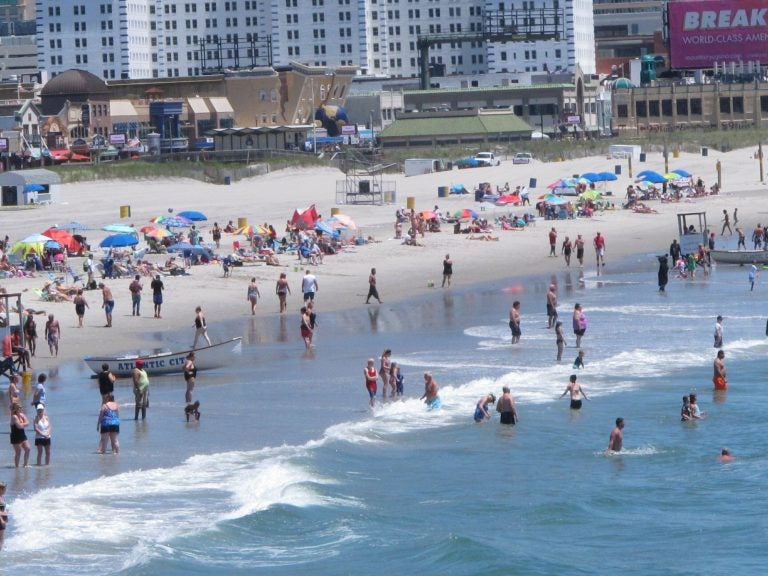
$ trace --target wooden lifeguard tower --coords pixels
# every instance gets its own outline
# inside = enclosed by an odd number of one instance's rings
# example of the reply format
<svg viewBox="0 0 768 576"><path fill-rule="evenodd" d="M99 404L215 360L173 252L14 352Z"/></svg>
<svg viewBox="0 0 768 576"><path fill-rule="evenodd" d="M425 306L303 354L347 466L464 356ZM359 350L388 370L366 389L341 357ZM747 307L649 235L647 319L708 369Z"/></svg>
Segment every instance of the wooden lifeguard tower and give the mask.
<svg viewBox="0 0 768 576"><path fill-rule="evenodd" d="M13 332L18 331L21 348L26 348L24 329L25 312L21 301L22 293L8 293L0 292L0 325L0 334L4 348L7 348L6 339L10 340ZM0 363L0 376L4 376L10 380L13 375L23 373L27 367L22 356L12 353L8 355L3 354Z"/></svg>

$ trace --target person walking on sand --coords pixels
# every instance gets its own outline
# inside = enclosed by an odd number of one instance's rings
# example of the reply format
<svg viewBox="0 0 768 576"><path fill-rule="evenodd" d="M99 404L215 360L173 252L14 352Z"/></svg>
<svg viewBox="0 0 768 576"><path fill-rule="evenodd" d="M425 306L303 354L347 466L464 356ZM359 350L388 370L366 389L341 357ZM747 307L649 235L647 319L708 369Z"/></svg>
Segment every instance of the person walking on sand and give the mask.
<svg viewBox="0 0 768 576"><path fill-rule="evenodd" d="M561 247L561 253L564 257L567 267L570 267L571 256L573 244L572 243L568 236L566 236L564 241Z"/></svg>
<svg viewBox="0 0 768 576"><path fill-rule="evenodd" d="M552 328L557 320L557 301L556 284L550 284L549 289L547 293L547 307L546 305L548 320L548 328Z"/></svg>
<svg viewBox="0 0 768 576"><path fill-rule="evenodd" d="M30 354L33 358L36 353L36 343L38 335L37 332L37 325L31 310L30 310L26 317L26 321L24 325L24 337L29 349Z"/></svg>
<svg viewBox="0 0 768 576"><path fill-rule="evenodd" d="M252 315L255 315L256 306L257 302L260 297L260 293L258 287L255 277L252 277L247 290L247 299L250 303Z"/></svg>
<svg viewBox="0 0 768 576"><path fill-rule="evenodd" d="M61 329L59 321L55 319L53 314L49 314L45 327L44 335L48 343L51 356L58 356L60 339L61 333Z"/></svg>
<svg viewBox="0 0 768 576"><path fill-rule="evenodd" d="M572 319L572 323L573 331L576 337L576 348L581 348L581 340L586 331L587 325L587 319L580 303L575 303Z"/></svg>
<svg viewBox="0 0 768 576"><path fill-rule="evenodd" d="M137 359L132 373L133 389L135 400L135 415L134 420L138 420L139 412L141 412L142 420L146 419L146 411L149 405L149 379L146 371L144 367L145 362L141 359Z"/></svg>
<svg viewBox="0 0 768 576"><path fill-rule="evenodd" d="M369 289L365 304L369 304L370 298L375 298L380 305L382 302L380 299L377 287L376 268L372 268L368 279L369 285Z"/></svg>
<svg viewBox="0 0 768 576"><path fill-rule="evenodd" d="M103 301L102 308L104 309L106 318L106 323L105 327L112 327L112 320L113 316L112 313L115 305L111 289L107 285L102 282L98 285L102 292L102 297Z"/></svg>
<svg viewBox="0 0 768 576"><path fill-rule="evenodd" d="M198 340L202 337L207 342L208 346L212 346L211 341L207 333L207 323L201 306L197 306L195 310L195 315L194 324L196 331L194 341L192 347L193 349L197 347Z"/></svg>
<svg viewBox="0 0 768 576"><path fill-rule="evenodd" d="M285 313L287 308L287 295L291 292L285 272L281 272L279 278L276 282L276 287L275 291L279 299L279 310L280 314Z"/></svg>
<svg viewBox="0 0 768 576"><path fill-rule="evenodd" d="M302 280L302 290L305 304L310 301L314 300L315 295L318 290L318 285L316 277L307 269L304 276Z"/></svg>
<svg viewBox="0 0 768 576"><path fill-rule="evenodd" d="M140 281L140 276L135 274L134 280L130 283L129 288L131 294L132 304L132 316L140 316L140 312L141 294L143 287Z"/></svg>
<svg viewBox="0 0 768 576"><path fill-rule="evenodd" d="M583 267L584 251L585 242L580 233L575 241L576 255L580 267Z"/></svg>
<svg viewBox="0 0 768 576"><path fill-rule="evenodd" d="M105 453L107 441L109 440L113 454L119 454L119 442L118 438L120 430L119 407L112 394L109 394L102 405L99 414L97 421L97 430L100 434L100 439L97 450L100 455Z"/></svg>
<svg viewBox="0 0 768 576"><path fill-rule="evenodd" d="M741 250L742 248L746 251L745 238L746 240L745 234L742 228L736 226L735 230L738 236L737 250Z"/></svg>
<svg viewBox="0 0 768 576"><path fill-rule="evenodd" d="M723 218L722 220L723 224L721 234L723 237L726 229L728 229L729 235L733 234L730 223L730 218L727 210L723 208Z"/></svg>
<svg viewBox="0 0 768 576"><path fill-rule="evenodd" d="M150 286L153 292L154 318L161 319L161 310L163 302L163 295L164 285L159 274L157 274L155 278L151 283Z"/></svg>
<svg viewBox="0 0 768 576"><path fill-rule="evenodd" d="M196 381L197 370L195 362L195 352L190 352L186 357L183 369L183 374L186 385L185 400L187 405L191 404L192 402L193 393Z"/></svg>
<svg viewBox="0 0 768 576"><path fill-rule="evenodd" d="M377 390L378 375L375 366L375 360L371 357L367 362L364 372L365 387L369 395L369 399L371 408L375 408L375 401Z"/></svg>
<svg viewBox="0 0 768 576"><path fill-rule="evenodd" d="M25 429L29 424L29 420L23 411L22 407L18 404L14 404L11 410L10 441L15 453L14 459L15 467L18 468L21 460L21 452L24 452L23 466L27 468L30 454L30 448Z"/></svg>
<svg viewBox="0 0 768 576"><path fill-rule="evenodd" d="M552 227L548 234L550 248L549 257L556 257L557 233L555 227Z"/></svg>
<svg viewBox="0 0 768 576"><path fill-rule="evenodd" d="M453 264L449 254L446 254L445 258L443 262L443 272L442 287L449 286L450 288L452 276L453 271L452 264Z"/></svg>
<svg viewBox="0 0 768 576"><path fill-rule="evenodd" d="M620 417L615 420L615 426L612 431L609 438L608 448L607 449L609 453L617 453L621 451L623 446L623 430L625 423L623 418Z"/></svg>
<svg viewBox="0 0 768 576"><path fill-rule="evenodd" d="M605 252L605 240L603 235L598 231L593 241L594 246L596 254L596 259L598 270L598 274L600 266L605 266L604 256Z"/></svg>
<svg viewBox="0 0 768 576"><path fill-rule="evenodd" d="M520 301L514 301L509 313L509 325L512 336L512 345L519 343L522 332L521 331L521 318L519 310L521 305Z"/></svg>
<svg viewBox="0 0 768 576"><path fill-rule="evenodd" d="M713 363L713 382L715 390L726 390L727 388L726 368L724 362L725 353L723 350L719 350Z"/></svg>
<svg viewBox="0 0 768 576"><path fill-rule="evenodd" d="M738 208L734 208L733 213L733 224L734 228L736 228L738 224L739 220L738 219Z"/></svg>
<svg viewBox="0 0 768 576"><path fill-rule="evenodd" d="M74 302L76 314L78 318L78 327L81 328L83 327L83 322L84 318L85 310L89 306L83 294L83 289L78 289L77 293L73 301Z"/></svg>
<svg viewBox="0 0 768 576"><path fill-rule="evenodd" d="M37 451L37 458L36 462L37 466L41 466L43 453L45 451L45 464L47 467L50 463L51 447L51 439L52 427L44 404L41 403L36 405L36 415L34 420L35 440L35 444Z"/></svg>
<svg viewBox="0 0 768 576"><path fill-rule="evenodd" d="M510 388L505 385L502 390L503 392L496 405L496 411L500 413L500 423L507 425L514 425L519 421L519 417L516 408L513 396L511 395Z"/></svg>
<svg viewBox="0 0 768 576"><path fill-rule="evenodd" d="M564 391L559 398L563 398L566 394L570 394L570 409L575 410L580 410L582 406L582 397L586 400L590 400L582 387L577 382L577 376L573 374L569 378L569 383Z"/></svg>

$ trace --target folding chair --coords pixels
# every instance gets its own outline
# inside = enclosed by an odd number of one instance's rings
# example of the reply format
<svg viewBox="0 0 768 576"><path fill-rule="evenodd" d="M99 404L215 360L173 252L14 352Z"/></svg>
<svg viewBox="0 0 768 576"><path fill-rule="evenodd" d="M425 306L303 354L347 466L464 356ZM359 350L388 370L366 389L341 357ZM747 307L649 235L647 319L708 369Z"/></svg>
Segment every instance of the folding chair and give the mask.
<svg viewBox="0 0 768 576"><path fill-rule="evenodd" d="M18 372L16 369L13 356L9 356L0 361L0 376L6 376L10 381L12 376Z"/></svg>
<svg viewBox="0 0 768 576"><path fill-rule="evenodd" d="M85 283L85 280L83 274L79 274L75 273L74 269L69 265L67 265L66 268L66 273L68 273L72 278L74 283L78 283L79 282Z"/></svg>

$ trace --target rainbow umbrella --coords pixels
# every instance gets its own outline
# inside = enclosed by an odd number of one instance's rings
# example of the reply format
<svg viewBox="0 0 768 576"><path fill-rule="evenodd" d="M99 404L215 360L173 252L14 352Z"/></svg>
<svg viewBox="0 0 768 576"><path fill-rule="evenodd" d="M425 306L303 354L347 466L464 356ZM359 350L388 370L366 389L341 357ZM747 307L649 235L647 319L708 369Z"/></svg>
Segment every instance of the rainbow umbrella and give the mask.
<svg viewBox="0 0 768 576"><path fill-rule="evenodd" d="M433 211L430 210L420 211L419 215L421 218L427 220L437 218L437 214Z"/></svg>
<svg viewBox="0 0 768 576"><path fill-rule="evenodd" d="M343 214L336 214L330 218L336 220L346 227L352 229L357 229L356 224L352 218L347 215Z"/></svg>
<svg viewBox="0 0 768 576"><path fill-rule="evenodd" d="M258 235L260 234L256 227L251 225L247 225L240 228L236 229L233 233L237 235L244 235L249 237L254 235Z"/></svg>
<svg viewBox="0 0 768 576"><path fill-rule="evenodd" d="M164 229L152 228L144 232L146 237L156 239L163 239L172 236L172 233Z"/></svg>
<svg viewBox="0 0 768 576"><path fill-rule="evenodd" d="M189 227L194 223L190 220L181 216L168 216L162 215L154 218L149 221L151 222L163 225L167 227Z"/></svg>
<svg viewBox="0 0 768 576"><path fill-rule="evenodd" d="M515 194L507 194L509 195L504 195L498 198L495 202L496 206L501 206L509 204L520 204L521 200L520 196Z"/></svg>
<svg viewBox="0 0 768 576"><path fill-rule="evenodd" d="M454 218L462 219L477 218L477 213L473 210L466 208L465 209L456 211L453 215Z"/></svg>

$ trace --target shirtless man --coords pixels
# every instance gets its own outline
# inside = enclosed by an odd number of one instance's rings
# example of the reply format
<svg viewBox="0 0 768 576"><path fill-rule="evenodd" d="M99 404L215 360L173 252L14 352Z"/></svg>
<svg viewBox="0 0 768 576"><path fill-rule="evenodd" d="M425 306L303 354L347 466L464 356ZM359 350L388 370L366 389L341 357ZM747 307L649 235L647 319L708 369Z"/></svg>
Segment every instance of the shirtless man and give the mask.
<svg viewBox="0 0 768 576"><path fill-rule="evenodd" d="M623 438L624 419L620 417L616 419L615 426L611 433L609 438L608 451L616 453L622 451Z"/></svg>
<svg viewBox="0 0 768 576"><path fill-rule="evenodd" d="M520 305L520 301L514 301L509 313L509 325L512 335L512 345L516 344L519 342L521 334L521 329L520 325L521 319L519 311Z"/></svg>
<svg viewBox="0 0 768 576"><path fill-rule="evenodd" d="M425 390L423 396L419 399L424 400L430 410L432 410L440 407L441 401L438 392L440 387L430 372L424 372Z"/></svg>
<svg viewBox="0 0 768 576"><path fill-rule="evenodd" d="M576 256L579 262L580 267L583 267L584 248L585 242L581 234L578 234L576 239L574 243L576 250Z"/></svg>
<svg viewBox="0 0 768 576"><path fill-rule="evenodd" d="M549 289L547 293L547 308L548 324L548 328L553 328L557 319L557 299L556 288L555 284L550 284Z"/></svg>
<svg viewBox="0 0 768 576"><path fill-rule="evenodd" d="M61 336L61 328L58 320L55 320L53 314L49 314L45 327L45 337L49 345L50 352L52 356L58 356L60 336Z"/></svg>
<svg viewBox="0 0 768 576"><path fill-rule="evenodd" d="M590 400L585 392L577 382L577 377L575 374L570 376L570 380L564 392L561 394L560 398L564 397L566 394L570 394L570 409L575 410L580 410L582 406L582 402L581 397L587 400Z"/></svg>
<svg viewBox="0 0 768 576"><path fill-rule="evenodd" d="M111 289L103 283L99 283L99 287L102 291L103 301L102 308L104 309L107 323L104 327L112 327L112 312L114 308L114 301Z"/></svg>
<svg viewBox="0 0 768 576"><path fill-rule="evenodd" d="M725 354L723 350L719 350L713 364L713 383L716 390L726 390L727 388L726 369L723 361Z"/></svg>

